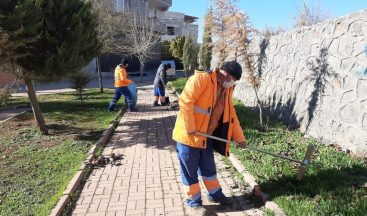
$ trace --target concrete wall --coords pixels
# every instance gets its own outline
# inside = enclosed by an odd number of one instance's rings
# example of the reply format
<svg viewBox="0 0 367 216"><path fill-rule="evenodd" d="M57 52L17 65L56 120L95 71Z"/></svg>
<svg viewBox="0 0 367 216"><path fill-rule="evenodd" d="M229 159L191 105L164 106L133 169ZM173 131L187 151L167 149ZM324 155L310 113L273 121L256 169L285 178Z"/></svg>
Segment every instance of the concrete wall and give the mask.
<svg viewBox="0 0 367 216"><path fill-rule="evenodd" d="M252 44L255 48L255 53L259 54L257 71L262 77L260 92L261 99L265 102L267 111L281 119L291 127L299 127L301 131L328 144L335 143L355 153L367 156L367 9L334 20L328 21L309 27L301 28L272 37L268 40L257 38ZM243 74L240 84L236 87L235 96L249 106L255 106L254 93ZM216 60L213 60L212 64L216 65Z"/></svg>

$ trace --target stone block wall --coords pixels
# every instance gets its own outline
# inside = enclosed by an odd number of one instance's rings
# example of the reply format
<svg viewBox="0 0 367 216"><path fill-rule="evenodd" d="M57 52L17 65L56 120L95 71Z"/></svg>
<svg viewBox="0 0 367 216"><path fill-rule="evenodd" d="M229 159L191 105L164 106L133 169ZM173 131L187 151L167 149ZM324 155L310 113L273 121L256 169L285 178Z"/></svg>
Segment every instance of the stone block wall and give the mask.
<svg viewBox="0 0 367 216"><path fill-rule="evenodd" d="M257 70L261 77L262 82L260 91L261 100L265 103L266 111L278 117L291 127L298 128L307 135L318 139L327 144L337 144L359 155L367 156L367 9L337 19L320 23L313 26L301 28L274 36L269 39L257 38L253 41L254 52L258 54L258 63ZM241 80L236 87L235 96L248 106L256 106L253 89L246 80L246 71L245 70ZM214 57L212 63L216 65L216 58Z"/></svg>

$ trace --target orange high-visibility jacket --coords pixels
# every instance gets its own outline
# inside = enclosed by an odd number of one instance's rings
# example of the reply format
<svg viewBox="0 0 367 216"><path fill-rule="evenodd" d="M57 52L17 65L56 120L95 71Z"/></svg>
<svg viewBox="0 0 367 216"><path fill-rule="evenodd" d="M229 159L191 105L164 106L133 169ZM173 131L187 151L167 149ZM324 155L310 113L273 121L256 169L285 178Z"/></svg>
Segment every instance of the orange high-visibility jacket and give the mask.
<svg viewBox="0 0 367 216"><path fill-rule="evenodd" d="M118 65L115 69L115 84L114 82L115 87L122 87L127 86L131 83L133 83L133 81L127 78L126 67L125 69L122 65Z"/></svg>
<svg viewBox="0 0 367 216"><path fill-rule="evenodd" d="M195 75L189 78L183 91L179 99L180 110L177 117L175 127L173 131L173 139L178 142L197 148L206 148L207 139L204 137L196 135L188 135L188 132L199 131L197 132L207 133L212 108L217 98L217 74L219 70L211 72L195 71ZM233 140L240 143L246 140L236 114L233 104L232 96L233 92L233 86L226 91L225 105L222 120L219 124L213 135L224 139ZM229 156L229 151L230 143L214 141L213 148L223 155Z"/></svg>

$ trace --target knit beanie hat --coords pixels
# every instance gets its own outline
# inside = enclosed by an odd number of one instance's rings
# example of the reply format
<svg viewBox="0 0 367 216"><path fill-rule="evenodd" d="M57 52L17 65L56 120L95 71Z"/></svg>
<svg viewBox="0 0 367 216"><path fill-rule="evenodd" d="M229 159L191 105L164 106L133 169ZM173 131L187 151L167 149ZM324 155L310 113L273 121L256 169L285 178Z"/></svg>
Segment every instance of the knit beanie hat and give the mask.
<svg viewBox="0 0 367 216"><path fill-rule="evenodd" d="M121 62L122 65L125 66L126 66L127 63L128 65L129 61L126 59L122 59Z"/></svg>
<svg viewBox="0 0 367 216"><path fill-rule="evenodd" d="M171 68L171 64L169 63L165 64L164 63L164 68L168 69Z"/></svg>
<svg viewBox="0 0 367 216"><path fill-rule="evenodd" d="M242 68L240 64L236 61L228 61L230 62L226 62L222 65L221 70L223 70L227 72L233 76L236 80L239 80L241 78L242 72Z"/></svg>

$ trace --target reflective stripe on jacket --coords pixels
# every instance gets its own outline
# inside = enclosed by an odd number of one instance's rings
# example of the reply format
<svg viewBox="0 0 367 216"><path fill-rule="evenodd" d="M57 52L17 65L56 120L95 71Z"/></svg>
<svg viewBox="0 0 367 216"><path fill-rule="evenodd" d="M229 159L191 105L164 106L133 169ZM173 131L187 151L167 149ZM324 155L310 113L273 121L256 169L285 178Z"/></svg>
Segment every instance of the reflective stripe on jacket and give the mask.
<svg viewBox="0 0 367 216"><path fill-rule="evenodd" d="M217 90L217 74L219 70L218 69L212 72L195 71L195 74L189 78L179 99L180 110L177 116L175 127L173 131L173 139L176 141L189 146L199 148L206 148L206 138L198 135L188 135L188 132L199 131L197 132L207 133L210 116L213 105L215 103ZM232 96L233 92L233 87L226 90L225 105L222 120L213 134L215 136L230 140L234 140L237 142L245 142L245 137L237 117L233 104ZM214 141L213 148L223 155L229 156L229 143Z"/></svg>
<svg viewBox="0 0 367 216"><path fill-rule="evenodd" d="M125 69L122 65L118 65L115 69L114 78L115 76L115 81L114 86L117 87L122 87L127 86L132 83L133 83L133 81L127 78L126 67Z"/></svg>

